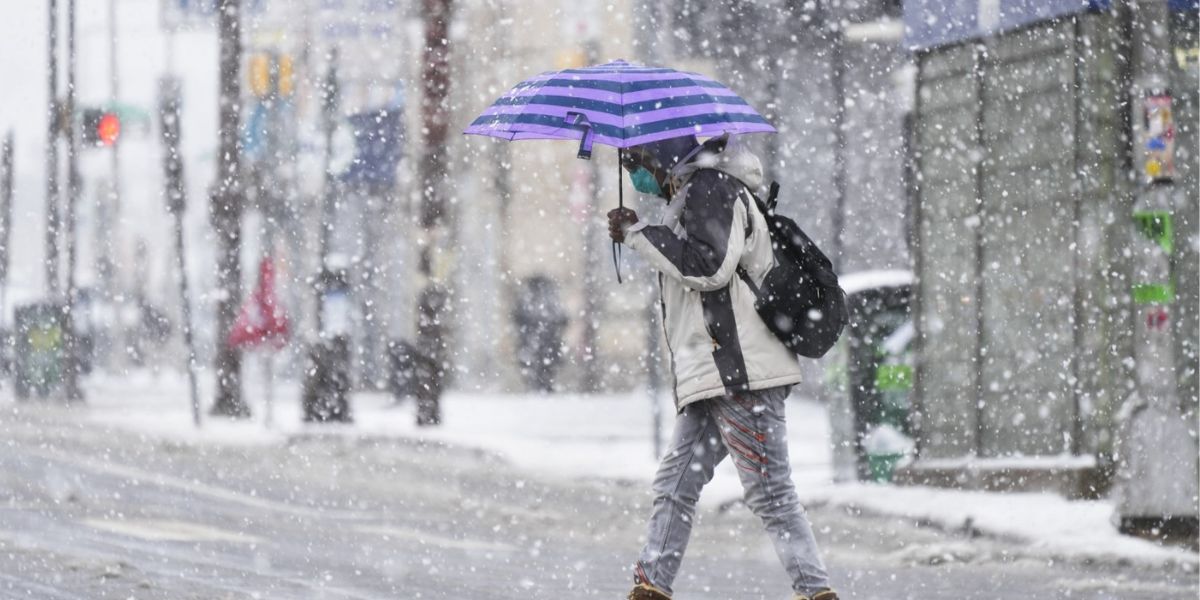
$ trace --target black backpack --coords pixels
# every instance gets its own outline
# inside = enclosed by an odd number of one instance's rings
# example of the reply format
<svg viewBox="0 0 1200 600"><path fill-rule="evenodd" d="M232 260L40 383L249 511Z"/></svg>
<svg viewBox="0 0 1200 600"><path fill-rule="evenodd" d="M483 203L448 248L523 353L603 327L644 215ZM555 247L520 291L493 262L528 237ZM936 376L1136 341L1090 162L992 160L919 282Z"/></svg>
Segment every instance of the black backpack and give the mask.
<svg viewBox="0 0 1200 600"><path fill-rule="evenodd" d="M775 212L779 184L773 181L766 203L750 193L767 222L776 264L766 275L761 286L756 286L744 269L738 266L738 274L756 296L755 307L762 320L789 350L807 358L820 358L835 344L848 320L844 291L840 287L831 262L793 220Z"/></svg>

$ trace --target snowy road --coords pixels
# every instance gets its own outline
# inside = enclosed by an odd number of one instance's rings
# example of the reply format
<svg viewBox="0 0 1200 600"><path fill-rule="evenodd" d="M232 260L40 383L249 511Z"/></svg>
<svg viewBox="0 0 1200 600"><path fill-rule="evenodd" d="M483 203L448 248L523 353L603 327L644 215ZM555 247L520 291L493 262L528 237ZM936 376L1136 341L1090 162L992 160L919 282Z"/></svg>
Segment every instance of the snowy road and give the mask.
<svg viewBox="0 0 1200 600"><path fill-rule="evenodd" d="M0 421L0 599L185 598L347 598L622 598L649 498L641 486L597 479L566 484L530 476L485 453L426 442L342 436L297 436L282 444L192 445L152 440L123 431L103 430L66 408L3 405ZM1196 598L1196 574L1060 564L1022 557L1021 547L944 533L899 520L850 515L830 508L811 507L811 515L844 598L883 599ZM748 512L738 506L703 513L676 592L678 598L788 599L786 582L767 541Z"/></svg>

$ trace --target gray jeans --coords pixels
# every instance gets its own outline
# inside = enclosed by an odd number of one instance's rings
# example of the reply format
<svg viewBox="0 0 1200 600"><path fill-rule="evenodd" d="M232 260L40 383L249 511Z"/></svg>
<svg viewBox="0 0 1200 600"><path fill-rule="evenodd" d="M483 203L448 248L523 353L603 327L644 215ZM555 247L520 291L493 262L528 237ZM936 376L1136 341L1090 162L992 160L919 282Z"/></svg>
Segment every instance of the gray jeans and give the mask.
<svg viewBox="0 0 1200 600"><path fill-rule="evenodd" d="M678 416L671 446L661 462L653 486L655 495L646 542L635 568L635 581L644 581L669 593L687 546L701 489L712 479L715 467L728 455L732 457L744 489L745 502L755 515L761 518L796 592L808 595L829 587L827 575L809 522L794 490L788 457L784 405L790 388L785 386L696 402L685 407Z"/></svg>

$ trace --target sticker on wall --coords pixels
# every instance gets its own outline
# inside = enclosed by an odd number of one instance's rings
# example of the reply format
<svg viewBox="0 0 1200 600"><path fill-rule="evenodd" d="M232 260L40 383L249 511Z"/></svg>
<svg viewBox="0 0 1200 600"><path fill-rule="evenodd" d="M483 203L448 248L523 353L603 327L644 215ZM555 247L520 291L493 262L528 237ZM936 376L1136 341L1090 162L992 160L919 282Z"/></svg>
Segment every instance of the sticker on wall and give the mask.
<svg viewBox="0 0 1200 600"><path fill-rule="evenodd" d="M1146 317L1146 324L1148 329L1158 331L1166 331L1168 326L1169 314L1167 310L1161 307L1156 307L1148 310Z"/></svg>
<svg viewBox="0 0 1200 600"><path fill-rule="evenodd" d="M1171 183L1176 175L1174 159L1175 136L1176 132L1172 101L1172 97L1169 91L1155 90L1147 93L1143 105L1142 138L1144 142L1144 153L1143 172L1147 183Z"/></svg>
<svg viewBox="0 0 1200 600"><path fill-rule="evenodd" d="M1150 261L1142 267L1137 275L1141 282L1131 286L1134 303L1141 305L1164 305L1173 303L1175 297L1174 278L1171 274L1169 259L1174 247L1173 220L1169 211L1159 210L1140 210L1133 213L1133 221L1142 239L1154 243L1145 254ZM1149 317L1146 324L1151 325Z"/></svg>

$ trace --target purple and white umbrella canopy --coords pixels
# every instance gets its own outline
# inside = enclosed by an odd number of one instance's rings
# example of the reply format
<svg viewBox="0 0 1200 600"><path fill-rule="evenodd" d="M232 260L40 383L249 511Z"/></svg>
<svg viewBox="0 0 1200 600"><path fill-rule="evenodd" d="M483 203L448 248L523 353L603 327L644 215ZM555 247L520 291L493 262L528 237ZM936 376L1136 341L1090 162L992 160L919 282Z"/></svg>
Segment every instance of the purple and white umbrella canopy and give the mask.
<svg viewBox="0 0 1200 600"><path fill-rule="evenodd" d="M580 140L580 158L590 158L593 141L623 149L659 140L691 135L704 136L777 131L743 99L718 82L702 75L665 68L641 66L618 60L602 65L544 73L522 82L495 102L466 129L463 133L491 136L509 140L532 139L557 139Z"/></svg>

